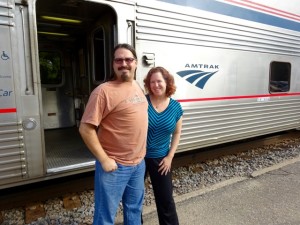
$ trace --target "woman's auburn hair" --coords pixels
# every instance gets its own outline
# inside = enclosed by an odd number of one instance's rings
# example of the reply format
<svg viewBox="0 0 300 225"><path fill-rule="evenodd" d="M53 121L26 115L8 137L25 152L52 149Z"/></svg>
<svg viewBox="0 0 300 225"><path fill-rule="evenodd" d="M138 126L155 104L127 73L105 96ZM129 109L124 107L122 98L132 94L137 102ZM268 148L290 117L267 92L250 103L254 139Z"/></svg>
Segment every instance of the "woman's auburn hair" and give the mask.
<svg viewBox="0 0 300 225"><path fill-rule="evenodd" d="M165 68L161 67L153 67L155 68L151 68L147 74L144 80L144 85L146 92L152 95L153 93L151 90L150 86L150 82L151 76L155 73L160 72L162 75L166 83L166 96L169 97L175 93L176 89L174 78Z"/></svg>

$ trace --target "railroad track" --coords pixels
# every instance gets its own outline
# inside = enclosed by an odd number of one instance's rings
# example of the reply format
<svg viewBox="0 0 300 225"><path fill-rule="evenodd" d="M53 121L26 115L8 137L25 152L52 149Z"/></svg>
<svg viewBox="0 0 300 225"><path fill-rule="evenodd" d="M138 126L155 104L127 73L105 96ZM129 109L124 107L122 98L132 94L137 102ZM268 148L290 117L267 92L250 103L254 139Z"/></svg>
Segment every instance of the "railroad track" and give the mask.
<svg viewBox="0 0 300 225"><path fill-rule="evenodd" d="M42 202L52 198L66 196L71 193L78 193L87 190L93 189L94 172L89 172L78 175L76 175L63 178L55 179L42 182L1 190L0 203L0 210L7 210L13 208L22 207L38 202ZM277 143L286 139L300 138L300 131L287 131L289 132L284 132L257 138L249 139L242 141L226 144L206 148L196 151L192 151L176 154L176 155L173 161L173 167L175 168L183 166L187 166L192 164L206 161L211 159L218 158L225 155L235 154L258 147Z"/></svg>

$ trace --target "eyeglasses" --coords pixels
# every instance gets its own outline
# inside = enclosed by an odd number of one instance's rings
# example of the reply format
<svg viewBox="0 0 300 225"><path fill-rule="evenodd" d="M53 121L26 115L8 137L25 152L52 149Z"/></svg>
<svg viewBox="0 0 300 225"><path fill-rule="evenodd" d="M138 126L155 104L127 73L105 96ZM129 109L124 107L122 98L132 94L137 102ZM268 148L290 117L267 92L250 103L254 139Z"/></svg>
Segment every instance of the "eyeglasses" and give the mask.
<svg viewBox="0 0 300 225"><path fill-rule="evenodd" d="M126 64L128 64L132 63L135 59L136 58L132 58L128 57L130 58L115 58L114 61L116 64L122 64L123 62L124 60Z"/></svg>

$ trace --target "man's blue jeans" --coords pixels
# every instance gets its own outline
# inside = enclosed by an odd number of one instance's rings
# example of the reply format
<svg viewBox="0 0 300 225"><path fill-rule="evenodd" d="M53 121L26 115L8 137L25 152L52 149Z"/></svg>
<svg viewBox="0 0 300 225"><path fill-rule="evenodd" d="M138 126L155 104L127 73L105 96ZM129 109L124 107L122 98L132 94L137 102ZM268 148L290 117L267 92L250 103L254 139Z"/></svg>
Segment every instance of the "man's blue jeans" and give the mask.
<svg viewBox="0 0 300 225"><path fill-rule="evenodd" d="M122 200L123 208L124 225L141 225L141 216L144 197L144 183L145 163L143 159L142 162L135 166L125 166L118 163L118 169L113 172L104 172L100 163L96 160L95 181L95 188L94 192L95 202L95 209L93 225L113 225L118 207L121 200Z"/></svg>

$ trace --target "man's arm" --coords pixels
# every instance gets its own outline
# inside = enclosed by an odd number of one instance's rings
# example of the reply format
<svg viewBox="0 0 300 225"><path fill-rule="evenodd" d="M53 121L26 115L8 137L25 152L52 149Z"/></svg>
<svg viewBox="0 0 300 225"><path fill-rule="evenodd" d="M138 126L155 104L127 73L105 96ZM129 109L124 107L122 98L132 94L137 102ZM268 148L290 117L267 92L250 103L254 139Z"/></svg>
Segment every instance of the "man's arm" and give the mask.
<svg viewBox="0 0 300 225"><path fill-rule="evenodd" d="M117 169L117 165L114 159L108 157L108 156L102 147L101 143L100 143L96 132L96 128L94 125L85 123L81 123L79 129L79 131L81 136L88 148L92 153L100 162L102 167L106 172L110 172L115 170Z"/></svg>

